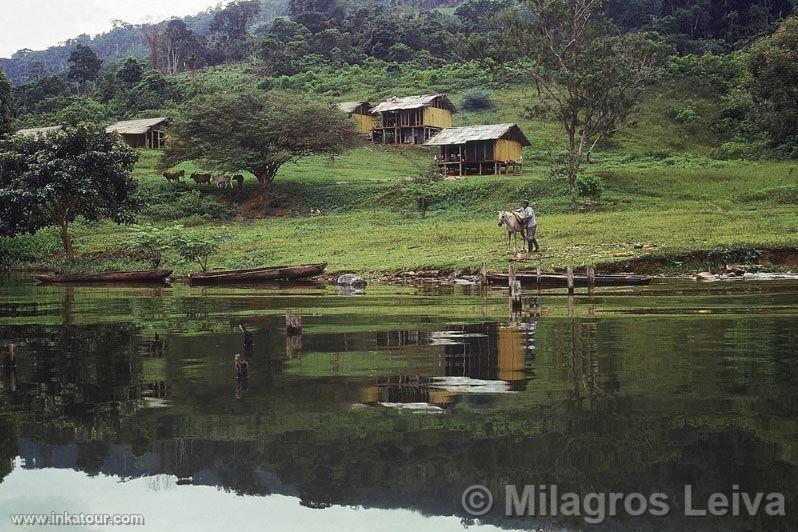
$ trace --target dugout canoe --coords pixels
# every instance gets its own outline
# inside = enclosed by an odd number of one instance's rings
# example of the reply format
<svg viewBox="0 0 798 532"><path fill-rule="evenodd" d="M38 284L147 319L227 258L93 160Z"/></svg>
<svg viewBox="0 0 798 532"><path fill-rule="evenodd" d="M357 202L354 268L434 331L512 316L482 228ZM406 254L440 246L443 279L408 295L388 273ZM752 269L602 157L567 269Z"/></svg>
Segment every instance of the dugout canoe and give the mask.
<svg viewBox="0 0 798 532"><path fill-rule="evenodd" d="M41 274L34 276L40 283L67 283L82 284L105 283L163 283L166 279L172 275L173 270L145 270L143 271L120 271L106 272L50 274Z"/></svg>
<svg viewBox="0 0 798 532"><path fill-rule="evenodd" d="M642 286L649 285L652 281L654 277L629 274L595 274L595 286ZM551 288L568 287L567 275L563 274L541 274L540 281L541 288ZM493 284L507 286L509 281L509 275L505 273L487 273L487 279L489 284ZM536 273L522 273L520 272L516 274L516 278L524 286L537 286L538 282ZM584 287L588 286L588 280L586 275L574 275L574 286L580 287Z"/></svg>
<svg viewBox="0 0 798 532"><path fill-rule="evenodd" d="M215 270L189 275L189 283L195 285L208 285L278 281L293 281L311 278L322 274L326 268L327 263L279 266L237 270Z"/></svg>

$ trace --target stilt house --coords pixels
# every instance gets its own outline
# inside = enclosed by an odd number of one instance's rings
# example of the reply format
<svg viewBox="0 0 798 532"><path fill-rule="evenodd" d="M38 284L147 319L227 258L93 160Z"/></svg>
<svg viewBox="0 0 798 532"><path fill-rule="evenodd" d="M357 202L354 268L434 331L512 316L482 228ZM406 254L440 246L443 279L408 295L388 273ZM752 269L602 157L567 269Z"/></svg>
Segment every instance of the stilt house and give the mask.
<svg viewBox="0 0 798 532"><path fill-rule="evenodd" d="M532 145L516 123L485 125L446 128L426 142L426 146L440 146L440 152L435 158L435 162L445 175L498 174L512 172L520 172L523 163L522 147Z"/></svg>
<svg viewBox="0 0 798 532"><path fill-rule="evenodd" d="M376 115L376 123L372 135L372 140L386 144L402 144L421 145L445 128L452 126L452 114L456 112L456 108L445 94L436 94L387 99L371 110L372 114Z"/></svg>

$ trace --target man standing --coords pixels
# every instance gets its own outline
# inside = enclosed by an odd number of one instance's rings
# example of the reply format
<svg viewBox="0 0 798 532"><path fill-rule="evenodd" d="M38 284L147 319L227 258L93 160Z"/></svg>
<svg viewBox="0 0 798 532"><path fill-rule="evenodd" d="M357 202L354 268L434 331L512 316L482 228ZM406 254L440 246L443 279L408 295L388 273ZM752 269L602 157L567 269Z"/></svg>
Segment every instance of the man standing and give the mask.
<svg viewBox="0 0 798 532"><path fill-rule="evenodd" d="M529 200L524 200L522 204L522 208L517 210L521 217L522 221L526 227L526 237L528 241L528 251L532 253L534 245L534 251L539 251L540 247L536 238L537 223L534 211L530 206Z"/></svg>

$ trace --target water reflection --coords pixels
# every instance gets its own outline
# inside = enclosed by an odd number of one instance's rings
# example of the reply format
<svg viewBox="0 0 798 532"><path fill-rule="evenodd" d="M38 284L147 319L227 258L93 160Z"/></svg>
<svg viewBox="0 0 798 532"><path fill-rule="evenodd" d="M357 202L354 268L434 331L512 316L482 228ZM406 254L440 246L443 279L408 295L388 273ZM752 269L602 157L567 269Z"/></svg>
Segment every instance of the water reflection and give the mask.
<svg viewBox="0 0 798 532"><path fill-rule="evenodd" d="M25 471L43 479L50 469L75 470L90 475L147 480L150 489L145 498L155 507L168 491L208 485L239 495L296 497L307 508L329 508L332 505L393 509L381 515L386 528L400 528L400 507L427 515L467 517L460 506L460 492L471 484L486 484L500 495L506 483L556 484L580 492L658 490L679 499L684 483L694 483L702 495L729 490L733 483L748 491L785 491L789 510L795 503L794 477L798 460L796 314L788 309L797 292L693 293L684 306L723 304L740 312L720 316L679 312L676 303L659 287L601 302L601 292L589 300L537 299L523 313L508 316L505 296L376 288L356 298L339 297L333 290L288 293L175 289L172 291L57 290L30 286L5 287L0 301L0 349L16 344L16 367L3 372L0 407L0 507L10 494L3 489ZM658 522L617 517L610 529L795 529L795 518L769 521L759 517L713 523L683 519L677 512ZM580 519L507 520L497 511L483 521L503 526L584 528ZM284 309L295 307L303 316L303 336L285 335ZM441 415L419 415L385 405L426 405ZM236 379L234 357L237 352L249 363L248 379ZM742 312L758 305L773 312ZM61 478L66 493L74 481ZM626 296L623 312L612 312Z"/></svg>

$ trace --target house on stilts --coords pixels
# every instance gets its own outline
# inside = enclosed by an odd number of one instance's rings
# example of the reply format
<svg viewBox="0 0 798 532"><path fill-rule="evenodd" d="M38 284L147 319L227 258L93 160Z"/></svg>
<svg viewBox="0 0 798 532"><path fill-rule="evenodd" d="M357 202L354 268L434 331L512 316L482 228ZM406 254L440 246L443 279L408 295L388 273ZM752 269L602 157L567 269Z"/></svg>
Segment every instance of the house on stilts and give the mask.
<svg viewBox="0 0 798 532"><path fill-rule="evenodd" d="M445 94L437 94L391 98L382 102L372 109L371 113L376 116L376 123L372 132L372 141L385 144L392 144L421 145L445 128L452 127L452 114L456 112L456 108Z"/></svg>
<svg viewBox="0 0 798 532"><path fill-rule="evenodd" d="M445 176L457 175L456 176L510 173L520 173L523 163L522 148L531 144L518 125L511 123L503 124L483 125L446 128L425 142L425 146L440 146L440 153L435 156L435 163Z"/></svg>

